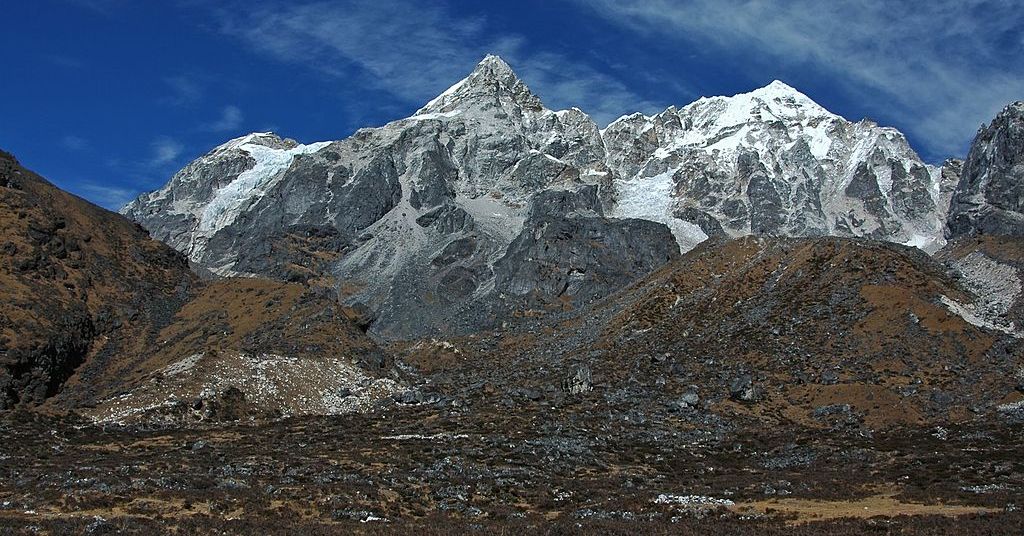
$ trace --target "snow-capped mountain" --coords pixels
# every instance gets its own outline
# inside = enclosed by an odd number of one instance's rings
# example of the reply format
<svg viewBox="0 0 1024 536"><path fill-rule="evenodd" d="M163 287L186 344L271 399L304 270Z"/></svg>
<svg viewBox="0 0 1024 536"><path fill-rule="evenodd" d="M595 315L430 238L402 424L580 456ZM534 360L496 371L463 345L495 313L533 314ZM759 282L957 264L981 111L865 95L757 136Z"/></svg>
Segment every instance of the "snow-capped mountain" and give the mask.
<svg viewBox="0 0 1024 536"><path fill-rule="evenodd" d="M379 333L399 337L492 324L501 320L500 308L514 301L543 306L546 298L591 299L652 269L711 235L763 234L867 236L935 249L942 244L946 209L956 179L955 166L942 171L923 163L899 132L864 121L854 124L824 109L780 81L748 94L705 99L649 117L637 114L621 118L602 130L581 110L551 111L497 56L488 56L466 77L411 116L377 128L361 129L345 140L304 145L262 132L232 140L185 167L162 189L139 197L121 211L197 263L220 275L255 274L285 279L336 278L344 300L367 317ZM587 250L599 246L613 253L615 258Z"/></svg>
<svg viewBox="0 0 1024 536"><path fill-rule="evenodd" d="M538 243L552 242L549 251L561 251L560 240L586 236L593 243L612 240L608 247L629 263L613 264L628 272L616 275L603 271L595 257L567 254L531 276L566 282L565 298L587 295L588 281L599 286L628 281L678 253L667 229L649 222L626 224L605 219L599 194L610 192L612 176L597 125L581 110L549 111L500 58L488 55L471 74L410 117L376 128L362 129L346 140L303 145L268 134L253 134L222 145L183 169L163 188L129 203L122 212L150 229L154 236L187 253L191 260L219 274L256 274L287 279L309 279L331 274L343 283L343 298L371 317L377 330L397 337L450 328L462 322L479 327L500 315L486 311L495 302L530 295L519 269ZM569 192L563 202L532 204L537 193L553 189ZM563 236L548 236L553 217L564 223ZM624 226L641 226L645 230L631 237ZM521 234L529 242L508 249Z"/></svg>
<svg viewBox="0 0 1024 536"><path fill-rule="evenodd" d="M922 162L899 131L864 120L854 123L832 114L792 87L776 80L764 88L731 97L703 98L682 108L671 107L652 117L636 114L619 118L602 132L611 166L623 178L615 184L619 203L616 214L650 218L671 224L684 248L713 234L739 235L812 236L817 235L862 236L914 245L933 252L943 244L944 217L957 176Z"/></svg>

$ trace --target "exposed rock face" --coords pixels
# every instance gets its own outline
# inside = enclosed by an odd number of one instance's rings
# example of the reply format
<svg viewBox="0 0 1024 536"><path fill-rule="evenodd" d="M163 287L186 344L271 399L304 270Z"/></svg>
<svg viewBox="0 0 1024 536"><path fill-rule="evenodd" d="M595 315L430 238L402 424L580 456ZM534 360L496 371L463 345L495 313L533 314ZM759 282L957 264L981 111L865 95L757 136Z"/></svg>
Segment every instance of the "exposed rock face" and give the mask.
<svg viewBox="0 0 1024 536"><path fill-rule="evenodd" d="M162 190L142 196L122 210L194 260L218 274L259 274L281 279L306 280L328 275L343 281L342 300L366 312L375 332L390 337L402 338L447 331L456 318L468 318L462 312L493 295L495 264L523 229L532 196L549 188L574 189L590 184L596 197L607 195L612 178L598 127L580 110L548 111L500 58L489 56L468 76L411 117L378 128L361 130L346 140L302 146L269 134L254 134L227 143L182 170Z"/></svg>
<svg viewBox="0 0 1024 536"><path fill-rule="evenodd" d="M779 236L860 236L915 245L932 252L943 245L943 228L949 194L956 182L955 173L924 164L899 132L865 120L854 123L832 114L790 86L777 81L761 89L731 97L704 98L682 108L671 107L652 117L636 114L618 119L602 131L611 165L621 178L616 190L619 195L618 212L669 223L685 250L718 230L734 237L749 234Z"/></svg>
<svg viewBox="0 0 1024 536"><path fill-rule="evenodd" d="M581 175L606 169L598 127L578 109L555 113L546 109L499 57L485 58L473 73L412 116L379 128L361 130L347 140L301 145L270 134L253 134L228 142L183 169L160 191L144 195L124 208L122 213L154 230L156 236L189 255L190 259L222 274L263 273L272 268L262 259L280 254L281 240L296 228L334 237L317 249L356 250L374 235L401 232L420 242L431 242L430 232L446 235L490 224L511 228L503 234L515 235L516 211L533 193L555 184L579 184ZM389 257L388 267L400 268L401 261ZM252 244L266 244L253 250Z"/></svg>
<svg viewBox="0 0 1024 536"><path fill-rule="evenodd" d="M498 293L529 298L535 304L558 300L581 305L608 295L678 256L678 250L667 227L654 222L636 219L615 220L604 218L595 187L587 187L578 192L553 190L544 192L535 197L523 232L511 243L505 256L495 263L495 288Z"/></svg>
<svg viewBox="0 0 1024 536"><path fill-rule="evenodd" d="M564 391L571 395L580 395L592 391L593 387L591 370L586 366L575 369L568 377L564 379L561 386Z"/></svg>
<svg viewBox="0 0 1024 536"><path fill-rule="evenodd" d="M407 338L483 327L495 321L469 321L474 312L500 310L494 299L529 292L544 303L574 291L595 298L651 270L664 251L654 242L673 235L678 249L685 252L707 238L753 234L787 236L863 236L917 245L930 251L942 245L946 202L956 180L954 165L946 171L923 164L899 132L864 121L855 124L831 114L789 86L777 82L749 94L707 99L651 117L625 116L603 131L581 110L549 111L501 59L488 55L470 75L406 119L360 131L346 140L303 145L268 134L254 134L228 142L181 170L164 188L136 199L122 211L203 266L220 275L247 274L301 282L329 277L339 282L343 302L361 311L375 333L390 338ZM586 192L589 213L534 215L529 208L546 190ZM638 221L611 223L606 218L643 219L668 225L671 235ZM618 275L609 279L589 268L600 264ZM626 252L634 239L644 251ZM559 271L545 268L557 256Z"/></svg>
<svg viewBox="0 0 1024 536"><path fill-rule="evenodd" d="M62 191L21 166L10 154L0 152L0 242L4 253L0 259L0 389L0 409L39 404L63 390L67 381L83 367L105 363L110 353L116 353L129 340L164 322L187 297L188 291L196 282L183 256L158 241L150 239L146 232L122 217Z"/></svg>
<svg viewBox="0 0 1024 536"><path fill-rule="evenodd" d="M475 256L486 236L476 233L451 241L430 262L432 267L445 269L441 278L435 282L435 303L406 301L380 310L373 326L379 334L393 338L408 338L420 333L443 334L461 334L497 327L524 311L556 311L583 307L620 289L678 256L678 249L668 228L656 222L634 219L612 219L604 216L596 185L588 185L575 190L546 190L534 196L526 210L522 230L508 245L503 255L486 266ZM397 284L412 287L419 282L412 272Z"/></svg>
<svg viewBox="0 0 1024 536"><path fill-rule="evenodd" d="M981 129L975 139L963 167L959 184L952 199L948 223L948 233L950 238L980 234L1011 236L1024 236L1024 102L1016 102L1006 107L988 126Z"/></svg>

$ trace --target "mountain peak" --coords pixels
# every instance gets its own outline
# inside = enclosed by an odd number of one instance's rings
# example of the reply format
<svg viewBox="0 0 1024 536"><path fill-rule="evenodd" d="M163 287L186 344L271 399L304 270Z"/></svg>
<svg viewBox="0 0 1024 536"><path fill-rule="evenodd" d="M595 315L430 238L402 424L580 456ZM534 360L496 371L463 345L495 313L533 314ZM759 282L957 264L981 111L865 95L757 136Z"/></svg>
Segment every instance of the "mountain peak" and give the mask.
<svg viewBox="0 0 1024 536"><path fill-rule="evenodd" d="M287 138L283 138L272 132L254 132L232 139L214 148L209 154L218 154L248 146L254 145L266 147L271 149L284 150L291 149L299 145L297 141Z"/></svg>
<svg viewBox="0 0 1024 536"><path fill-rule="evenodd" d="M510 66L500 56L492 54L487 54L476 66L475 71L487 70L491 72L515 76L515 74Z"/></svg>
<svg viewBox="0 0 1024 536"><path fill-rule="evenodd" d="M960 178L951 202L948 218L947 237L955 238L974 235L998 235L1024 237L1024 198L1021 194L1021 186L1024 182L1024 153L1020 149L1021 134L1024 129L1024 102L1018 101L1009 104L987 125L979 130L964 161Z"/></svg>
<svg viewBox="0 0 1024 536"><path fill-rule="evenodd" d="M798 102L816 104L812 99L802 92L794 87L786 83L779 80L774 80L765 86L754 90L749 94L769 100L778 98L785 99L791 99Z"/></svg>
<svg viewBox="0 0 1024 536"><path fill-rule="evenodd" d="M792 86L779 80L773 80L772 82L747 94L737 95L734 99L746 100L750 98L755 98L763 102L777 115L781 117L787 117L804 114L817 116L822 115L830 116L834 115L805 94Z"/></svg>
<svg viewBox="0 0 1024 536"><path fill-rule="evenodd" d="M504 103L513 103L523 108L538 110L543 108L540 101L518 77L509 65L499 55L487 54L466 78L458 82L416 112L416 116L432 113L443 113L480 104L489 105L495 102Z"/></svg>
<svg viewBox="0 0 1024 536"><path fill-rule="evenodd" d="M777 79L775 79L763 88L761 89L766 90L774 92L789 93L800 93L797 89L782 81Z"/></svg>

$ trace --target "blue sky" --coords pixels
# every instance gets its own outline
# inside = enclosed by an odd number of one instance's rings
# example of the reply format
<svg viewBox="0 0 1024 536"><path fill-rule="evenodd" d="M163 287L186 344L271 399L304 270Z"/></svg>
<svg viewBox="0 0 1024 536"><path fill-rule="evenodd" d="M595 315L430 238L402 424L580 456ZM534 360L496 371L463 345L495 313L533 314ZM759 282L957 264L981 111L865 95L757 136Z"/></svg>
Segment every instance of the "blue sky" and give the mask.
<svg viewBox="0 0 1024 536"><path fill-rule="evenodd" d="M867 117L902 130L927 161L963 155L977 128L1011 100L1024 99L1024 12L1018 0L909 1L625 0L356 1L36 0L6 4L0 42L3 75L0 85L0 146L55 183L108 208L115 208L141 192L160 187L176 170L223 141L251 131L271 130L303 142L344 138L360 127L378 125L406 116L465 75L488 52L502 55L550 108L581 107L603 125L617 116L638 111L651 113L704 96L745 92L780 78L831 110L853 120Z"/></svg>

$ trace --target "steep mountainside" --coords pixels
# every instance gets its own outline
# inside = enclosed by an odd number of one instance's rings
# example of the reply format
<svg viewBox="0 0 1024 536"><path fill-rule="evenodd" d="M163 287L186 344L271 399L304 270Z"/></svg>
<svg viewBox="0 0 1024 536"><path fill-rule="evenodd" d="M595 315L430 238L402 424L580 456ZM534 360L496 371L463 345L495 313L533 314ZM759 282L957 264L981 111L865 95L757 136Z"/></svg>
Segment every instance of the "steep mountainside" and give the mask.
<svg viewBox="0 0 1024 536"><path fill-rule="evenodd" d="M126 219L64 192L19 165L10 155L0 152L0 241L5 255L0 263L0 365L0 409L43 404L55 410L74 409L102 421L123 422L144 418L175 422L360 411L401 391L389 356L372 342L337 303L335 289L254 279L229 279L205 284L189 271L186 258Z"/></svg>
<svg viewBox="0 0 1024 536"><path fill-rule="evenodd" d="M490 55L469 76L409 118L379 128L363 129L347 140L303 145L268 134L254 134L226 143L183 169L161 190L143 196L124 208L123 213L152 229L155 235L220 274L266 272L266 250L243 248L265 237L275 246L289 230L331 241L327 248L381 251L398 244L416 249L435 245L456 232L475 228L507 243L521 228L526 203L534 193L554 185L573 187L604 168L604 153L596 125L577 110L556 113L546 109L501 59ZM406 268L396 252L386 252L376 261L382 269L393 272Z"/></svg>
<svg viewBox="0 0 1024 536"><path fill-rule="evenodd" d="M962 178L953 197L948 222L948 233L951 238L978 234L1012 236L1024 236L1024 102L1017 102L1008 106L987 126L980 130L963 165Z"/></svg>
<svg viewBox="0 0 1024 536"><path fill-rule="evenodd" d="M935 249L941 245L948 196L956 179L955 164L942 171L923 164L900 133L865 122L849 124L780 82L738 97L707 99L648 118L637 114L618 120L603 131L581 110L549 111L500 58L488 55L471 74L408 118L361 131L345 140L304 145L269 134L252 134L226 143L182 169L163 189L139 197L122 212L198 263L221 275L261 275L294 282L333 276L345 302L359 312L377 334L400 338L475 330L495 325L509 279L498 272L532 273L546 303L558 299L573 307L600 294L591 292L581 301L565 281L578 259L544 271L513 265L518 257L525 262L557 228L528 215L536 195L547 190L565 191L590 200L588 230L576 227L558 240L598 241L624 257L609 280L618 284L645 275L665 253L636 253L615 229L643 225L614 223L611 218L644 219L667 224L683 252L710 235L818 235L867 236ZM575 214L550 215L581 223Z"/></svg>
<svg viewBox="0 0 1024 536"><path fill-rule="evenodd" d="M165 187L126 206L123 212L196 261L220 274L258 274L287 279L308 279L330 274L340 281L344 299L371 318L375 332L394 337L413 337L462 326L473 330L489 325L488 315L473 315L477 309L489 309L499 297L495 284L496 271L510 244L519 237L519 247L542 236L527 216L535 193L548 189L575 191L591 185L611 184L598 127L580 110L548 111L500 58L489 56L467 77L410 117L379 128L361 130L346 140L302 146L269 134L254 134L225 144L183 169ZM599 205L590 210L601 221ZM632 254L628 248L617 248L626 257ZM618 279L646 273L622 273ZM553 297L573 298L572 292Z"/></svg>
<svg viewBox="0 0 1024 536"><path fill-rule="evenodd" d="M935 256L944 261L968 289L979 297L974 306L964 312L978 323L1024 337L1024 101L1009 104L988 126L980 129L963 164L961 178L951 202L947 231L948 245Z"/></svg>
<svg viewBox="0 0 1024 536"><path fill-rule="evenodd" d="M184 302L196 281L182 255L148 236L143 229L122 217L62 191L22 166L9 154L0 152L0 243L4 253L0 262L0 288L4 289L0 305L0 410L17 405L34 405L57 393L83 363L103 364L109 353L116 352L124 338L138 336L164 321Z"/></svg>

